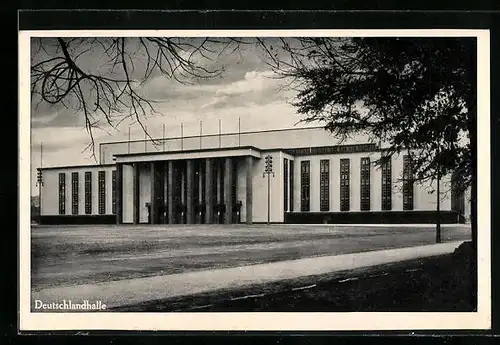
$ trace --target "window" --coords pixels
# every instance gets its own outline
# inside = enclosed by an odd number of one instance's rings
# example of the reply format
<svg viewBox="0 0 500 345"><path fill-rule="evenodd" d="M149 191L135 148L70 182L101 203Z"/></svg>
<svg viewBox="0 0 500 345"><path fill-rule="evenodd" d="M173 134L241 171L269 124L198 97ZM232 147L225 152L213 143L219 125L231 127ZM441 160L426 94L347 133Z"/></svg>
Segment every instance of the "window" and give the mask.
<svg viewBox="0 0 500 345"><path fill-rule="evenodd" d="M284 212L287 212L289 203L288 200L288 180L289 178L288 165L289 167L288 162L289 162L287 158L284 158L284 171L283 176L284 194L283 198L284 202Z"/></svg>
<svg viewBox="0 0 500 345"><path fill-rule="evenodd" d="M212 201L212 205L214 206L218 204L218 190L219 192L218 183L219 180L220 182L218 168L219 170L219 165L218 160L214 159L211 166L212 170L212 197L211 195Z"/></svg>
<svg viewBox="0 0 500 345"><path fill-rule="evenodd" d="M73 172L72 175L72 213L73 215L77 215L79 210L79 194L78 196L79 190L79 176L78 172Z"/></svg>
<svg viewBox="0 0 500 345"><path fill-rule="evenodd" d="M104 171L99 171L98 174L98 190L99 188L98 196L99 214L105 214L106 212L106 172Z"/></svg>
<svg viewBox="0 0 500 345"><path fill-rule="evenodd" d="M232 169L231 174L232 172L231 185L231 191L232 205L235 206L238 200L237 195L237 189L238 169L238 163L236 159L233 159L231 165Z"/></svg>
<svg viewBox="0 0 500 345"><path fill-rule="evenodd" d="M91 214L92 212L92 172L85 172L85 214Z"/></svg>
<svg viewBox="0 0 500 345"><path fill-rule="evenodd" d="M382 210L392 210L392 174L391 157L386 156L382 157L381 166L381 173L382 179L381 184Z"/></svg>
<svg viewBox="0 0 500 345"><path fill-rule="evenodd" d="M360 198L361 196L360 203L361 201L360 207L361 211L366 211L370 210L370 157L362 157L360 163Z"/></svg>
<svg viewBox="0 0 500 345"><path fill-rule="evenodd" d="M199 177L201 182L200 183L201 193L200 191L201 196L200 199L202 204L205 204L206 202L206 177L205 179L206 173L206 165L204 161L200 161L199 166L199 172L200 176Z"/></svg>
<svg viewBox="0 0 500 345"><path fill-rule="evenodd" d="M349 187L350 179L350 159L340 159L340 211L349 211L350 207L350 185Z"/></svg>
<svg viewBox="0 0 500 345"><path fill-rule="evenodd" d="M224 181L225 169L225 162L224 160L220 160L219 163L219 184L220 182L219 189L219 203L221 204L225 204L225 198L224 200L225 192L225 185Z"/></svg>
<svg viewBox="0 0 500 345"><path fill-rule="evenodd" d="M410 157L406 155L403 158L403 210L413 210L414 207L413 202L413 175Z"/></svg>
<svg viewBox="0 0 500 345"><path fill-rule="evenodd" d="M112 214L116 214L116 170L113 170L112 173Z"/></svg>
<svg viewBox="0 0 500 345"><path fill-rule="evenodd" d="M301 211L309 211L310 209L310 161L301 161Z"/></svg>
<svg viewBox="0 0 500 345"><path fill-rule="evenodd" d="M329 160L321 160L320 163L320 211L329 211L329 172L330 174L329 167Z"/></svg>
<svg viewBox="0 0 500 345"><path fill-rule="evenodd" d="M59 173L59 214L63 216L66 212L66 207L65 209L66 203L66 174L64 173Z"/></svg>
<svg viewBox="0 0 500 345"><path fill-rule="evenodd" d="M459 213L463 215L465 212L465 199L463 190L461 190L459 183L459 177L457 172L452 173L451 182L451 210Z"/></svg>
<svg viewBox="0 0 500 345"><path fill-rule="evenodd" d="M289 167L290 185L290 205L289 209L291 213L293 211L294 193L294 162L295 161L291 160L289 162Z"/></svg>

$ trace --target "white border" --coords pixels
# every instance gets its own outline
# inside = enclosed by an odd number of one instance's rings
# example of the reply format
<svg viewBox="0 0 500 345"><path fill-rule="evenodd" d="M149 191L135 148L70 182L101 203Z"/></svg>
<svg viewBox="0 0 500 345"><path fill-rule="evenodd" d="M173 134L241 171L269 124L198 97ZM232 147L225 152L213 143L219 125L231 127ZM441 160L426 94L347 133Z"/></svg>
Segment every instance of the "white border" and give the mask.
<svg viewBox="0 0 500 345"><path fill-rule="evenodd" d="M260 330L264 331L349 330L436 330L489 329L491 325L491 304L490 201L490 36L488 30L257 30L149 30L145 31L111 30L93 31L19 31L19 150L20 154L19 169L19 239L20 243L19 274L20 279L19 302L20 331L80 330L129 330L238 331ZM320 36L346 36L453 37L477 37L478 56L477 110L478 152L478 184L477 188L478 234L478 311L473 313L369 313L363 312L341 313L78 313L31 313L30 305L30 129L30 39L32 37L87 36L107 37L112 36L172 36L252 37L256 36L279 37Z"/></svg>

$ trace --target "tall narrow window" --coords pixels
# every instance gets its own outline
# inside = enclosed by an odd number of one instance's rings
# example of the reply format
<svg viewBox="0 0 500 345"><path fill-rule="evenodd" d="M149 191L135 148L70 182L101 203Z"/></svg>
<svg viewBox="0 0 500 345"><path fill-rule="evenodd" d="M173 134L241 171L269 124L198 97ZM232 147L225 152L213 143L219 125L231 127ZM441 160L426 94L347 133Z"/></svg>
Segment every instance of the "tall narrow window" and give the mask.
<svg viewBox="0 0 500 345"><path fill-rule="evenodd" d="M66 174L64 173L59 173L59 214L63 216L66 212Z"/></svg>
<svg viewBox="0 0 500 345"><path fill-rule="evenodd" d="M414 207L413 202L413 175L410 157L406 155L403 158L403 210L413 210Z"/></svg>
<svg viewBox="0 0 500 345"><path fill-rule="evenodd" d="M200 163L198 160L194 160L193 163L193 175L194 180L192 184L192 200L188 201L190 202L194 205L198 204L200 199L200 194L201 190L200 185L200 175L201 177Z"/></svg>
<svg viewBox="0 0 500 345"><path fill-rule="evenodd" d="M238 167L238 162L235 158L234 160L233 158L231 166L232 168L231 174L232 173L231 183L231 187L232 205L234 206L238 200L237 197L237 183L238 173L237 175Z"/></svg>
<svg viewBox="0 0 500 345"><path fill-rule="evenodd" d="M451 179L451 210L459 213L463 215L465 212L465 199L463 190L461 190L458 179L458 174L457 172L453 172Z"/></svg>
<svg viewBox="0 0 500 345"><path fill-rule="evenodd" d="M290 187L290 202L289 204L290 206L289 209L291 213L293 211L294 199L294 161L292 160L290 160L289 165Z"/></svg>
<svg viewBox="0 0 500 345"><path fill-rule="evenodd" d="M212 164L212 197L211 195L212 201L212 205L215 205L214 206L218 204L219 190L218 186L219 176L219 169L220 165L218 160L217 159L213 159Z"/></svg>
<svg viewBox="0 0 500 345"><path fill-rule="evenodd" d="M360 208L362 211L366 211L370 210L370 166L370 157L362 157L360 163L360 188L361 194L360 192L361 201Z"/></svg>
<svg viewBox="0 0 500 345"><path fill-rule="evenodd" d="M77 215L79 210L79 176L78 172L73 172L72 175L72 213L73 215Z"/></svg>
<svg viewBox="0 0 500 345"><path fill-rule="evenodd" d="M350 159L340 159L340 211L349 211L350 207L350 184L349 186L350 180Z"/></svg>
<svg viewBox="0 0 500 345"><path fill-rule="evenodd" d="M225 188L224 177L226 172L225 171L226 166L225 165L225 161L223 160L222 159L219 163L219 181L220 185L219 190L219 201L221 204L225 204L225 198L224 200L225 192Z"/></svg>
<svg viewBox="0 0 500 345"><path fill-rule="evenodd" d="M381 186L382 210L392 210L392 175L391 156L386 156L382 157L381 166Z"/></svg>
<svg viewBox="0 0 500 345"><path fill-rule="evenodd" d="M310 209L310 161L301 161L301 211L309 211Z"/></svg>
<svg viewBox="0 0 500 345"><path fill-rule="evenodd" d="M330 173L329 164L329 160L321 160L320 163L320 211L329 211L329 187L330 181L329 177Z"/></svg>
<svg viewBox="0 0 500 345"><path fill-rule="evenodd" d="M112 173L112 214L116 214L116 170L113 170Z"/></svg>
<svg viewBox="0 0 500 345"><path fill-rule="evenodd" d="M288 179L289 181L288 162L289 162L287 158L284 158L283 176L284 196L283 194L284 206L284 212L287 212L288 210L289 201L288 198Z"/></svg>
<svg viewBox="0 0 500 345"><path fill-rule="evenodd" d="M105 214L106 212L106 172L104 171L99 171L98 174L98 190L99 188L98 195L98 204L99 214Z"/></svg>
<svg viewBox="0 0 500 345"><path fill-rule="evenodd" d="M91 214L92 212L92 172L85 172L85 214Z"/></svg>
<svg viewBox="0 0 500 345"><path fill-rule="evenodd" d="M200 164L200 188L201 188L200 197L201 203L204 204L206 203L206 177L205 179L206 173L206 165L204 161L201 161Z"/></svg>

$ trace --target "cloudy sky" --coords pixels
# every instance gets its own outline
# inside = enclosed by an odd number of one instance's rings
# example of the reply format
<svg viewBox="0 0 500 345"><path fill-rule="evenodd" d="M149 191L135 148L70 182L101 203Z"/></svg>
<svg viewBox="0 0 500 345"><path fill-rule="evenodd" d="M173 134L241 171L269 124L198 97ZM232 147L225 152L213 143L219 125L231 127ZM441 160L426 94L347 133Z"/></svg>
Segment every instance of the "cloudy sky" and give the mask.
<svg viewBox="0 0 500 345"><path fill-rule="evenodd" d="M251 44L236 51L227 51L215 61L211 60L218 70L223 70L221 75L207 80L195 81L185 84L166 78L155 72L141 87L141 93L147 97L156 101L155 109L158 114L147 117L144 122L150 134L154 137L161 137L164 123L167 137L180 137L180 124L183 123L185 136L199 135L199 122L203 120L203 134L214 134L218 132L218 120L221 120L222 133L238 131L238 118L241 118L241 132L260 130L297 127L300 117L289 103L294 95L293 91L282 88L284 81L277 78L263 60L262 52ZM84 151L90 141L85 125L83 114L59 105L52 106L42 103L37 106L32 101L31 127L32 139L31 146L32 182L35 182L36 168L40 166L40 145L43 144L43 166L54 166L96 164L89 151ZM129 126L132 140L144 139L144 133L139 124L126 119L116 129L102 125L103 131L95 128L93 132L97 148L100 142L127 140ZM106 64L98 48L79 57L80 64L90 71L101 70L106 74ZM32 64L40 60L32 48ZM56 54L48 49L47 54ZM141 66L141 60L136 63Z"/></svg>

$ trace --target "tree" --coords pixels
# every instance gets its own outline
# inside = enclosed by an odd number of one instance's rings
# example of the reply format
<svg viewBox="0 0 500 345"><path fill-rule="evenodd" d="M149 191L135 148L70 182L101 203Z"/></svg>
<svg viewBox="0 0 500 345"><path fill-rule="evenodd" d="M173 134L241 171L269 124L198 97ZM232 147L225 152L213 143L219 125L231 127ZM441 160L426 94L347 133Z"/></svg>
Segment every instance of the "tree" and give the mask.
<svg viewBox="0 0 500 345"><path fill-rule="evenodd" d="M325 124L325 128L337 137L344 138L356 134L364 134L370 136L372 140L384 143L386 157L408 151L413 167L413 177L416 182L435 181L438 177L455 173L460 193L472 186L472 195L476 195L474 182L476 139L476 41L472 38L302 38L291 41L282 40L280 46L267 45L270 66L282 77L290 80L290 86L297 91L297 96L293 102L305 122L319 121ZM472 215L475 220L475 201L472 197ZM476 230L473 221L472 239L475 244Z"/></svg>
<svg viewBox="0 0 500 345"><path fill-rule="evenodd" d="M119 38L74 38L34 39L32 44L31 89L34 101L70 107L83 114L91 139L90 148L95 148L91 130L104 122L114 127L126 118L131 118L140 123L143 129L147 133L142 121L154 108L155 101L141 93L141 86L150 78L157 75L183 83L216 77L223 71L215 62L223 51L238 49L241 44L255 44L266 55L269 66L298 93L293 103L305 122L319 121L325 123L325 128L341 139L354 134L366 134L385 145L384 155L389 156L403 152L409 152L413 167L413 179L418 182L433 181L438 177L455 173L459 193L470 187L475 196L476 108L476 42L474 38L297 38L293 39L273 38L260 39L176 38L157 37L147 38ZM102 64L91 64L83 57L92 53ZM472 220L476 219L476 202L472 197ZM476 224L472 221L472 238L475 245Z"/></svg>
<svg viewBox="0 0 500 345"><path fill-rule="evenodd" d="M222 72L222 68L214 63L218 55L229 49L237 49L239 40L235 39L148 37L133 38L123 37L59 37L57 38L33 38L31 46L31 92L34 108L43 103L72 109L85 118L85 125L90 137L89 148L95 158L93 130L106 125L116 128L124 119L131 119L139 123L147 135L147 131L144 125L144 118L155 112L155 100L142 93L140 88L152 77L159 76L182 83L189 83L193 81L217 77Z"/></svg>

